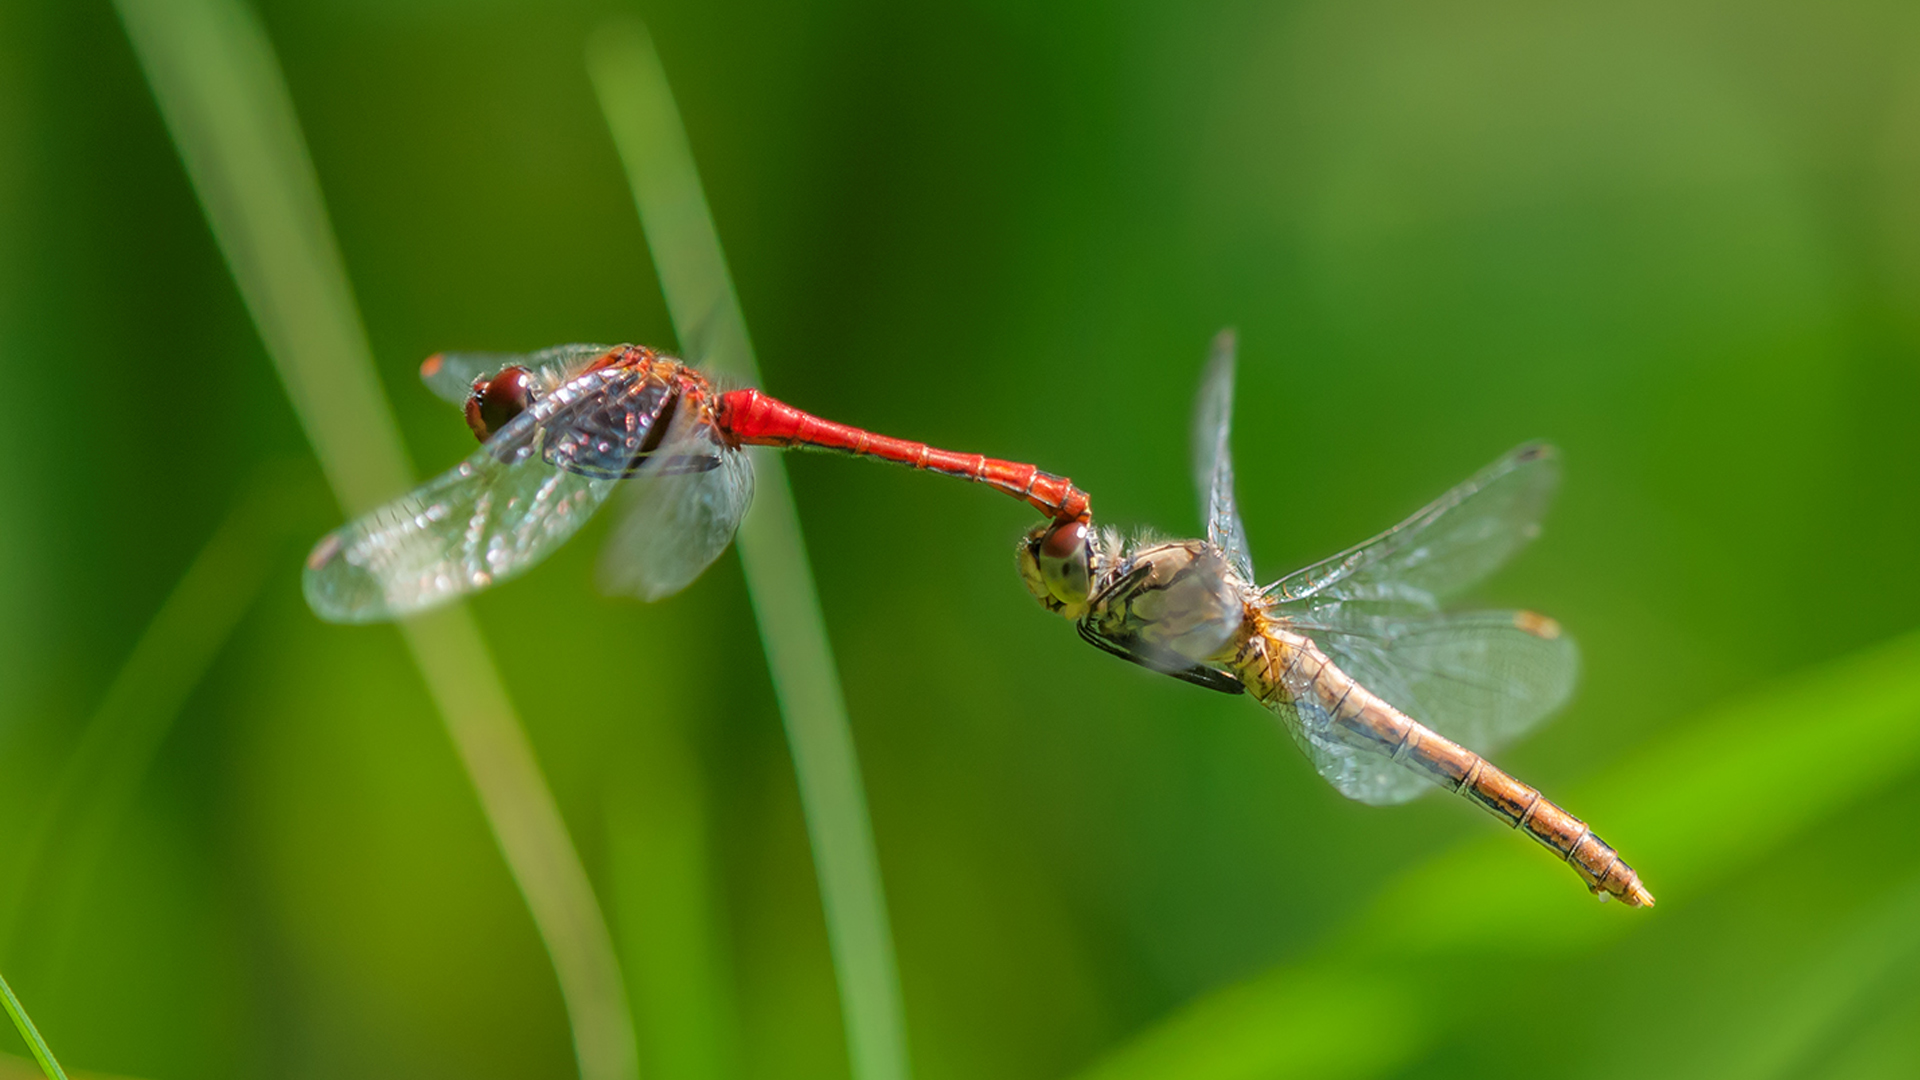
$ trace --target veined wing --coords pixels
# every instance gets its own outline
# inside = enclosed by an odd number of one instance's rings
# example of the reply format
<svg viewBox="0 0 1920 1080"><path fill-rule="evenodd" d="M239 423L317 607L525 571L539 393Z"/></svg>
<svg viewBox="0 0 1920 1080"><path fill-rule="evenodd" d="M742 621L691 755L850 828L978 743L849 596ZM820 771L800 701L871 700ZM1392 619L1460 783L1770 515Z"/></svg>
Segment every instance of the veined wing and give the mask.
<svg viewBox="0 0 1920 1080"><path fill-rule="evenodd" d="M621 498L624 508L615 533L600 559L599 581L604 591L654 601L680 591L698 577L728 546L753 496L754 474L747 455L721 441L703 403L699 410L682 406L676 412L647 472L628 486Z"/></svg>
<svg viewBox="0 0 1920 1080"><path fill-rule="evenodd" d="M427 609L526 571L576 531L648 448L648 435L671 397L672 387L636 368L607 368L583 374L535 403L454 469L325 536L310 554L304 577L305 593L314 612L331 621L359 623L387 620Z"/></svg>
<svg viewBox="0 0 1920 1080"><path fill-rule="evenodd" d="M1288 620L1292 628L1306 633L1343 672L1405 714L1451 740L1482 754L1493 753L1558 710L1573 695L1579 667L1577 647L1552 619L1522 611L1427 615L1401 619L1359 615L1347 610L1338 626ZM1333 752L1348 779L1335 782L1345 794L1371 802L1399 802L1419 794L1425 787L1370 774L1376 771L1419 775L1364 751L1354 759L1344 746Z"/></svg>
<svg viewBox="0 0 1920 1080"><path fill-rule="evenodd" d="M437 353L423 362L420 371L423 382L437 396L456 405L465 405L478 378L493 376L511 365L522 367L534 374L533 387L536 398L552 392L583 372L589 364L619 347L591 344L573 344L557 346L527 354L464 352Z"/></svg>
<svg viewBox="0 0 1920 1080"><path fill-rule="evenodd" d="M1447 599L1483 580L1538 534L1540 521L1559 479L1558 453L1550 444L1531 443L1515 449L1399 525L1355 547L1285 577L1265 589L1268 597L1285 609L1298 604L1309 605L1301 621L1322 622L1310 608L1330 601L1371 605L1380 611L1433 612Z"/></svg>
<svg viewBox="0 0 1920 1080"><path fill-rule="evenodd" d="M1235 503L1234 476L1229 448L1236 346L1235 333L1230 329L1221 331L1213 341L1210 361L1197 399L1193 433L1193 462L1209 542L1224 554L1233 570L1247 583L1253 582L1253 572L1243 525Z"/></svg>
<svg viewBox="0 0 1920 1080"><path fill-rule="evenodd" d="M1550 621L1524 612L1433 617L1403 626L1380 628L1395 635L1358 649L1362 634L1311 634L1328 659L1354 682L1441 735L1480 753L1535 723L1563 702L1572 690L1578 654ZM1285 677L1286 700L1277 698L1269 706L1325 779L1346 797L1377 806L1409 801L1434 786L1427 775L1382 753L1377 746L1347 734L1329 711L1327 699L1353 692L1327 693L1315 684L1330 673L1295 663Z"/></svg>
<svg viewBox="0 0 1920 1080"><path fill-rule="evenodd" d="M1372 805L1393 805L1406 802L1431 789L1434 785L1421 774L1379 754L1343 742L1336 736L1333 718L1313 694L1305 693L1288 702L1275 697L1268 705L1323 779L1348 798Z"/></svg>
<svg viewBox="0 0 1920 1080"><path fill-rule="evenodd" d="M1423 775L1405 767L1386 756L1343 739L1339 727L1306 665L1297 663L1289 666L1283 677L1285 697L1275 696L1267 703L1322 778L1347 798L1373 805L1390 805L1408 801L1433 786Z"/></svg>

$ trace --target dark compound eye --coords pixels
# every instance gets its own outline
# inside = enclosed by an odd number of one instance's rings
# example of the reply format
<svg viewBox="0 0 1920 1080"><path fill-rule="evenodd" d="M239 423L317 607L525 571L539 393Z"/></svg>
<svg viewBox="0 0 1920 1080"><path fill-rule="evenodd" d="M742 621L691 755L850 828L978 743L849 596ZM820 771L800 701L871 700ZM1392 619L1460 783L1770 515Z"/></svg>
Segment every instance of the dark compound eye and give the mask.
<svg viewBox="0 0 1920 1080"><path fill-rule="evenodd" d="M466 420L478 439L484 442L532 405L531 374L526 368L511 365L489 379L477 380L465 407Z"/></svg>
<svg viewBox="0 0 1920 1080"><path fill-rule="evenodd" d="M1073 521L1056 524L1045 532L1040 540L1040 555L1045 558L1056 559L1065 559L1084 552L1088 527L1084 522Z"/></svg>
<svg viewBox="0 0 1920 1080"><path fill-rule="evenodd" d="M1068 605L1078 605L1087 602L1090 590L1090 526L1084 522L1069 521L1056 524L1039 539L1036 561L1049 591L1055 598Z"/></svg>

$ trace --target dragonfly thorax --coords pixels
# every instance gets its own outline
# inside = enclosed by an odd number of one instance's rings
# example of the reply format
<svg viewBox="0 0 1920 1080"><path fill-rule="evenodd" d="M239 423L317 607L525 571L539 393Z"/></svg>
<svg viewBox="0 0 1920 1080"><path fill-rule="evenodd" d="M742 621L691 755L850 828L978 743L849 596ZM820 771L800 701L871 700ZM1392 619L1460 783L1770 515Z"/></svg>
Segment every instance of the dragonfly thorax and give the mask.
<svg viewBox="0 0 1920 1080"><path fill-rule="evenodd" d="M1167 651L1197 663L1215 657L1232 639L1244 619L1244 607L1232 584L1233 577L1219 553L1203 540L1159 542L1130 551L1110 566L1095 591L1085 618L1089 630L1110 641L1130 641L1155 651Z"/></svg>

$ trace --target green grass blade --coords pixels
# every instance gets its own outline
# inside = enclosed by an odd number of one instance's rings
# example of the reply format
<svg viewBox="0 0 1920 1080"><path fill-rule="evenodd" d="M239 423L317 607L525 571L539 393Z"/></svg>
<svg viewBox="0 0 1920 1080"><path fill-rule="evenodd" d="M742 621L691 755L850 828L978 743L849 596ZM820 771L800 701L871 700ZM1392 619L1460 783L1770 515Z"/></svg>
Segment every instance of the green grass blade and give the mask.
<svg viewBox="0 0 1920 1080"><path fill-rule="evenodd" d="M365 508L404 489L412 474L379 382L284 80L263 30L238 0L117 0L116 5L215 235L336 496L349 511ZM402 630L477 792L482 808L552 960L570 1020L582 1076L590 1080L626 1080L636 1072L631 1021L611 941L585 872L470 613L456 608L406 624Z"/></svg>
<svg viewBox="0 0 1920 1080"><path fill-rule="evenodd" d="M760 451L754 457L758 494L736 540L792 751L815 861L843 1008L853 1075L860 1080L901 1080L908 1075L905 1029L891 937L869 818L848 719L784 466L776 454ZM672 319L683 344L698 339L704 360L714 369L758 381L752 347L664 70L643 26L622 21L602 29L589 48L589 69L633 190Z"/></svg>
<svg viewBox="0 0 1920 1080"><path fill-rule="evenodd" d="M635 768L606 791L606 837L609 872L608 903L632 992L644 1061L654 1072L680 1080L722 1080L739 1074L741 1040L723 924L715 915L722 908L711 887L714 880L706 798L698 761L683 734L669 724L647 724L630 733Z"/></svg>
<svg viewBox="0 0 1920 1080"><path fill-rule="evenodd" d="M39 1080L47 1075L34 1059L10 1054L0 1054L0 1080ZM73 1080L139 1080L137 1078L121 1074L107 1074L91 1071L76 1071L67 1075Z"/></svg>
<svg viewBox="0 0 1920 1080"><path fill-rule="evenodd" d="M1731 1080L1784 1080L1788 1077L1818 1075L1820 1062L1831 1059L1834 1047L1859 1021L1901 1000L1900 989L1911 989L1920 970L1920 876L1896 888L1809 969L1798 973L1774 1000L1778 1002L1765 1022L1743 1030L1733 1042L1701 1057L1701 1061L1715 1061L1720 1075Z"/></svg>
<svg viewBox="0 0 1920 1080"><path fill-rule="evenodd" d="M3 977L0 977L0 996L3 996L5 1009L19 1032L28 1045L34 1057L49 1080L67 1080L65 1073L12 990Z"/></svg>
<svg viewBox="0 0 1920 1080"><path fill-rule="evenodd" d="M241 496L160 608L113 679L57 779L47 803L18 857L19 879L2 924L10 958L31 946L41 961L65 939L63 923L77 905L115 827L133 801L154 756L183 705L258 594L276 556L285 555L297 489L289 490L287 477L277 471L263 475ZM31 940L21 939L24 927L33 927Z"/></svg>
<svg viewBox="0 0 1920 1080"><path fill-rule="evenodd" d="M1412 870L1389 887L1313 960L1280 968L1203 998L1131 1040L1082 1075L1088 1080L1178 1076L1198 1080L1325 1075L1299 1059L1299 1044L1333 1041L1323 1017L1291 1006L1302 992L1388 994L1398 1003L1394 1024L1422 1034L1381 1047L1371 1026L1359 1032L1370 1049L1365 1068L1343 1065L1346 1076L1378 1076L1412 1059L1470 1002L1457 993L1458 966L1479 955L1550 957L1578 952L1659 916L1595 903L1566 869L1517 836L1496 832ZM1909 635L1838 662L1808 671L1763 695L1723 707L1659 740L1568 797L1567 806L1598 824L1638 870L1663 906L1688 902L1817 822L1920 768L1920 635Z"/></svg>

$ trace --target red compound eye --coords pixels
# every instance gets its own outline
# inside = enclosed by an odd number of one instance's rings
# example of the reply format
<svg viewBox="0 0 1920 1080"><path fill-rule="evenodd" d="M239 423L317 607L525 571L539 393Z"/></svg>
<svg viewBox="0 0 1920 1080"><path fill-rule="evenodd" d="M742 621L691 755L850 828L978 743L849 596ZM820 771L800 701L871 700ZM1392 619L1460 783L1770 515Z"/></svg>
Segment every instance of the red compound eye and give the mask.
<svg viewBox="0 0 1920 1080"><path fill-rule="evenodd" d="M1091 581L1089 527L1085 522L1068 521L1058 523L1046 532L1039 542L1036 560L1049 592L1057 599L1068 605L1082 604L1088 599Z"/></svg>
<svg viewBox="0 0 1920 1080"><path fill-rule="evenodd" d="M484 442L532 405L531 374L526 368L511 365L489 379L477 380L465 407L466 420L479 440Z"/></svg>
<svg viewBox="0 0 1920 1080"><path fill-rule="evenodd" d="M1086 546L1088 526L1082 522L1074 521L1060 524L1048 530L1042 538L1039 553L1044 559L1067 559L1083 554Z"/></svg>

